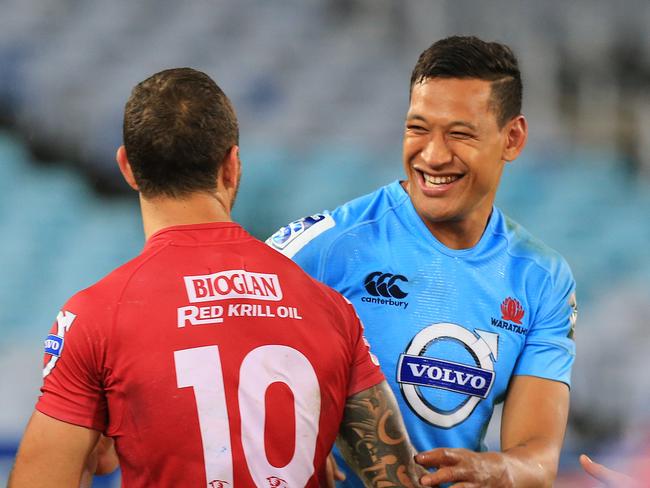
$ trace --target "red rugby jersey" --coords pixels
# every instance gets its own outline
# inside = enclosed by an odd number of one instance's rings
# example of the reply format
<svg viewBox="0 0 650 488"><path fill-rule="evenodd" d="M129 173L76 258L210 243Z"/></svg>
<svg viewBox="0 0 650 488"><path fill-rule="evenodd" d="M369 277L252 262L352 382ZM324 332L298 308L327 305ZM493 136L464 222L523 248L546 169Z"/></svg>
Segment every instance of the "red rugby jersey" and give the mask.
<svg viewBox="0 0 650 488"><path fill-rule="evenodd" d="M151 236L142 254L70 300L61 311L46 341L44 384L36 409L59 420L97 430L115 439L125 487L204 486L208 488L239 487L316 487L323 478L324 464L337 433L347 397L383 381L383 375L372 360L354 310L339 294L310 278L299 267L231 222L170 227Z"/></svg>

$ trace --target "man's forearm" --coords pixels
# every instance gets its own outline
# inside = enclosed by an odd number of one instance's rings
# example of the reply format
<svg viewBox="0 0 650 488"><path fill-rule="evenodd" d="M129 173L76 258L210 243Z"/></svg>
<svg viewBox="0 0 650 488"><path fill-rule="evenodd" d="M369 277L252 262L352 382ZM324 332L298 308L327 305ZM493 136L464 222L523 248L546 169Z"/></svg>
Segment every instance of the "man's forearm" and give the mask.
<svg viewBox="0 0 650 488"><path fill-rule="evenodd" d="M414 463L415 452L411 446L394 397L387 383L383 382L348 399L345 409L337 444L346 461L368 487L413 487L420 486L418 482L419 476L425 472Z"/></svg>
<svg viewBox="0 0 650 488"><path fill-rule="evenodd" d="M555 440L539 436L501 451L478 452L461 448L438 448L418 454L415 460L422 465L436 470L420 478L424 486L436 486L447 483L466 483L470 486L498 488L540 488L552 486L557 470L557 448Z"/></svg>
<svg viewBox="0 0 650 488"><path fill-rule="evenodd" d="M569 388L563 383L530 376L515 376L511 381L503 412L501 430L501 444L509 471L514 478L516 487L541 487L552 486L557 474L558 464L567 421L569 405Z"/></svg>
<svg viewBox="0 0 650 488"><path fill-rule="evenodd" d="M552 438L538 437L503 451L505 465L512 481L512 486L519 488L533 488L552 487L557 475L558 461L556 443Z"/></svg>

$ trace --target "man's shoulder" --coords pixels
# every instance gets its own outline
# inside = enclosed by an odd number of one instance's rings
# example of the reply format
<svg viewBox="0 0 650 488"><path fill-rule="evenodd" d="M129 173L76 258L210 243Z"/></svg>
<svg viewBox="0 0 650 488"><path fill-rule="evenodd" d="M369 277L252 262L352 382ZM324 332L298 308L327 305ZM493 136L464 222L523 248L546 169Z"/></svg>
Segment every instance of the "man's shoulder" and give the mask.
<svg viewBox="0 0 650 488"><path fill-rule="evenodd" d="M331 211L326 211L297 220L281 228L265 241L266 243L286 256L292 258L297 254L308 249L321 250L328 248L341 236L354 231L366 225L371 225L381 220L389 211L402 201L395 198L395 183L380 188L375 191L352 200ZM405 192L403 198L408 198Z"/></svg>
<svg viewBox="0 0 650 488"><path fill-rule="evenodd" d="M153 253L142 253L116 268L93 284L73 295L66 303L67 308L73 307L78 310L90 312L99 308L103 310L112 309L118 303L125 288L143 264L147 262Z"/></svg>
<svg viewBox="0 0 650 488"><path fill-rule="evenodd" d="M571 276L570 267L565 259L560 253L532 234L525 227L506 215L502 214L501 225L494 231L506 239L507 252L513 259L534 263L543 272L550 275L555 276L566 273Z"/></svg>

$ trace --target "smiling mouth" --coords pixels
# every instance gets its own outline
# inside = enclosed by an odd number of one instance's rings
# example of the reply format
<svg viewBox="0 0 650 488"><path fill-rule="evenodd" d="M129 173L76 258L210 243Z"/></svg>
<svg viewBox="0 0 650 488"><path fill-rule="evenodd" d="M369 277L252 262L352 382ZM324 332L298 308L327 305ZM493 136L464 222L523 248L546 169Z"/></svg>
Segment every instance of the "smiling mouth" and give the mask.
<svg viewBox="0 0 650 488"><path fill-rule="evenodd" d="M424 182L424 186L430 188L434 188L450 184L462 178L464 175L429 175L425 173L421 172Z"/></svg>

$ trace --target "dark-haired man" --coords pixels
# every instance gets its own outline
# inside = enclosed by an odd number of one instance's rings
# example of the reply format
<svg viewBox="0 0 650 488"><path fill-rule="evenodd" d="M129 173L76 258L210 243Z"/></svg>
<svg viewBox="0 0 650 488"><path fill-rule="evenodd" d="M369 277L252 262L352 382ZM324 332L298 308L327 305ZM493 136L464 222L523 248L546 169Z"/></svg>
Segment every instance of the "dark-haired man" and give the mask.
<svg viewBox="0 0 650 488"><path fill-rule="evenodd" d="M124 487L318 487L326 482L326 458L339 431L341 445L367 486L415 486L417 467L393 396L363 338L362 327L350 304L340 295L306 275L298 266L250 236L230 218L240 176L237 118L228 98L206 74L186 68L161 71L136 86L125 108L124 145L117 151L118 166L129 185L139 192L146 242L141 254L96 284L72 297L61 311L46 342L43 391L25 433L10 482L10 487L78 487L83 473L111 456L92 451L101 433L114 439Z"/></svg>
<svg viewBox="0 0 650 488"><path fill-rule="evenodd" d="M550 486L555 476L567 418L570 372L574 357L573 322L575 317L574 280L564 260L493 206L504 164L517 158L526 143L528 127L521 110L522 86L517 61L509 47L471 37L451 37L437 42L421 54L412 74L403 145L403 162L406 178L328 212L297 221L275 233L267 242L297 262L314 277L342 292L354 305L366 326L366 334L397 396L412 440L421 453L417 459L422 465L439 469L423 478L424 485L455 483L464 487ZM487 452L483 439L495 405L505 399L499 452ZM345 486L359 486L358 480L349 475Z"/></svg>

